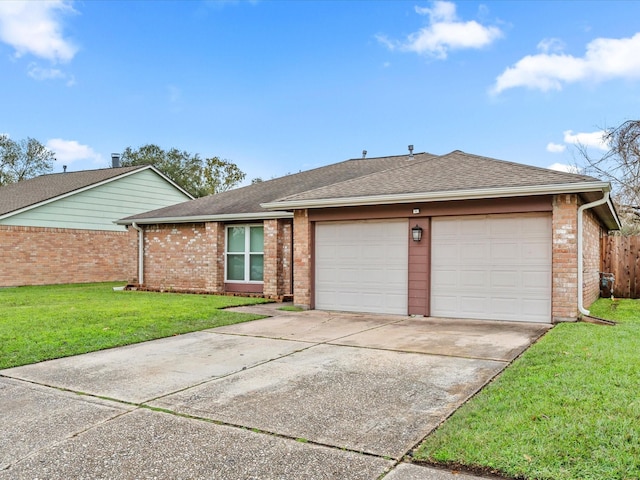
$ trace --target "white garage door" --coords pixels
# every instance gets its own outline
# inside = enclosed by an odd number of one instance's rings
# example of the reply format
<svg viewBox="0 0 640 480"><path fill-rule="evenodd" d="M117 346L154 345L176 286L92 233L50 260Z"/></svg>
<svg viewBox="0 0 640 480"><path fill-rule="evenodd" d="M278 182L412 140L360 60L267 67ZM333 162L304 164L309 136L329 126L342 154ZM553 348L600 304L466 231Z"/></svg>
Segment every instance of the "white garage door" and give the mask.
<svg viewBox="0 0 640 480"><path fill-rule="evenodd" d="M316 224L315 237L315 305L317 309L399 314L407 315L408 255L408 242L409 230L407 220L396 221L325 222Z"/></svg>
<svg viewBox="0 0 640 480"><path fill-rule="evenodd" d="M431 312L432 316L519 321L551 322L551 261L552 247L551 215L488 215L434 218L432 224Z"/></svg>

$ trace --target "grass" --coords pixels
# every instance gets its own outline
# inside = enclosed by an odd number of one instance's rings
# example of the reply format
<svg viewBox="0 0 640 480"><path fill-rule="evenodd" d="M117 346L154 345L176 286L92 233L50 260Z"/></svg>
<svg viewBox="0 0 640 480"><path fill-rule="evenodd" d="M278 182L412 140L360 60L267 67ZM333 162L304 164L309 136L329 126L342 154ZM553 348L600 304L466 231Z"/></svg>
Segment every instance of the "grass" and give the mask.
<svg viewBox="0 0 640 480"><path fill-rule="evenodd" d="M303 308L301 307L290 305L292 306L284 306L277 309L281 311L298 312L303 311Z"/></svg>
<svg viewBox="0 0 640 480"><path fill-rule="evenodd" d="M252 320L264 316L225 311L221 309L226 307L262 303L263 299L224 296L177 294L130 291L114 291L113 287L122 283L101 283L7 288L0 290L0 368L7 368L119 346L225 325Z"/></svg>
<svg viewBox="0 0 640 480"><path fill-rule="evenodd" d="M620 322L615 327L583 323L561 324L552 329L499 377L459 410L437 430L424 441L414 454L414 459L435 463L467 467L478 471L493 472L516 478L565 480L574 479L640 479L640 360L640 300L619 300L599 299L591 308L592 315Z"/></svg>

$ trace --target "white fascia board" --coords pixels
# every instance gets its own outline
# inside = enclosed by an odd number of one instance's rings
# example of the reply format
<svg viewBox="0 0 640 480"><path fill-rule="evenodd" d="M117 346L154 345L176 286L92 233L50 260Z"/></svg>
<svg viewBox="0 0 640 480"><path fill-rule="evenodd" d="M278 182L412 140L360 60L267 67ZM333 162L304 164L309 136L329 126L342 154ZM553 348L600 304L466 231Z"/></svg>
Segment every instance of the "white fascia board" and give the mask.
<svg viewBox="0 0 640 480"><path fill-rule="evenodd" d="M135 223L140 225L149 224L193 223L218 222L243 221L249 221L273 219L286 218L293 218L293 213L284 211L271 211L267 212L262 212L235 214L205 215L197 216L184 216L168 217L146 218L140 218L133 220L118 220L113 222L120 225L128 225Z"/></svg>
<svg viewBox="0 0 640 480"><path fill-rule="evenodd" d="M582 183L561 184L518 187L508 187L451 191L367 196L302 200L285 200L263 203L261 207L267 209L290 209L359 206L406 203L463 200L490 198L569 193L583 193L595 191L604 191L610 189L610 184L606 182L586 182Z"/></svg>
<svg viewBox="0 0 640 480"><path fill-rule="evenodd" d="M62 194L46 200L42 201L2 215L0 215L0 220L25 212L30 210L77 194L115 181L140 172L148 169L152 169L163 177L168 181L172 183L178 188L181 188L169 179L163 175L151 165L147 165L139 168L105 180ZM187 191L183 192L193 199L193 198Z"/></svg>

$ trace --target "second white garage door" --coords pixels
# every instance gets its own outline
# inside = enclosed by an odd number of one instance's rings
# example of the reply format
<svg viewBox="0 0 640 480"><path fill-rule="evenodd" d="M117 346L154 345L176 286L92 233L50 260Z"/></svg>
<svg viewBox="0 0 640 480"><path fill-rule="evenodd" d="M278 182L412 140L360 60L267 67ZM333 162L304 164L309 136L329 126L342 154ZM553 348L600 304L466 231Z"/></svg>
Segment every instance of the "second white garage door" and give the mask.
<svg viewBox="0 0 640 480"><path fill-rule="evenodd" d="M432 224L431 316L519 321L551 322L551 285L552 245L551 216L547 214L527 215L487 215L434 218Z"/></svg>
<svg viewBox="0 0 640 480"><path fill-rule="evenodd" d="M315 307L319 309L396 314L407 315L408 257L408 238L409 232L407 220L397 221L324 222L316 224L315 235Z"/></svg>

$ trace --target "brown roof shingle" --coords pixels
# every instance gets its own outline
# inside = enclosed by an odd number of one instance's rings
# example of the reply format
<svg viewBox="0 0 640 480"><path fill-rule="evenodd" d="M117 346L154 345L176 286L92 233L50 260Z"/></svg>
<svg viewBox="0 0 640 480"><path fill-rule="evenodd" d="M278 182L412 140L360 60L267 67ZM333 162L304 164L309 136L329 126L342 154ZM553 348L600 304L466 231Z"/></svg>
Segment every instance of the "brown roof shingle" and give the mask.
<svg viewBox="0 0 640 480"><path fill-rule="evenodd" d="M445 155L429 157L382 172L378 172L289 196L280 200L312 200L332 198L364 197L368 196L461 191L511 187L521 187L545 185L554 185L600 181L593 177L563 172L479 156L459 151L455 151Z"/></svg>
<svg viewBox="0 0 640 480"><path fill-rule="evenodd" d="M125 218L118 223L140 222L145 223L197 220L207 217L227 216L250 214L258 215L278 210L278 202L282 202L284 211L287 203L293 201L307 201L387 195L419 194L518 187L576 184L600 181L594 177L551 170L454 151L448 154L440 156L427 153L362 159L354 159L282 177ZM262 204L269 204L270 210L263 208Z"/></svg>
<svg viewBox="0 0 640 480"><path fill-rule="evenodd" d="M341 182L345 180L362 177L377 172L388 170L399 164L416 163L427 158L434 157L430 153L414 154L413 160L409 160L406 155L363 159L354 159L270 180L257 183L244 187L208 196L123 219L122 222L129 223L133 221L183 217L196 217L267 212L260 204L267 202L271 202L277 199Z"/></svg>

